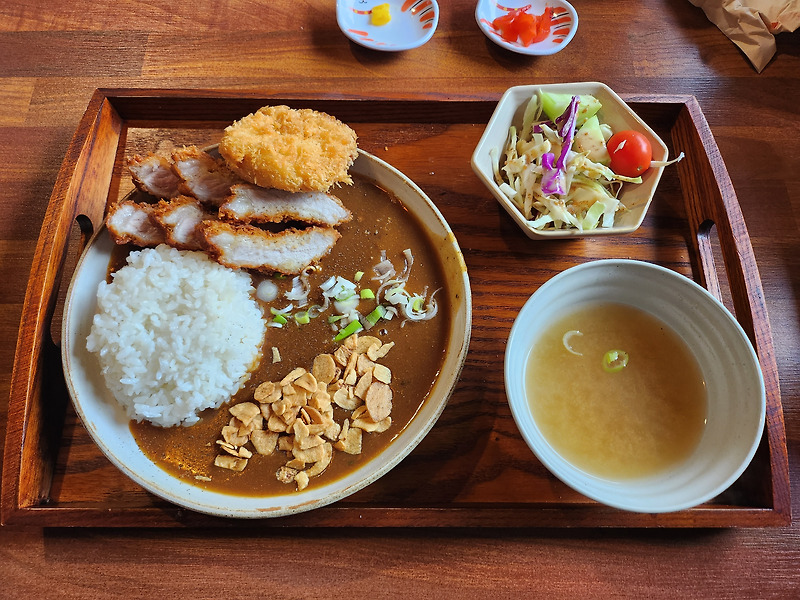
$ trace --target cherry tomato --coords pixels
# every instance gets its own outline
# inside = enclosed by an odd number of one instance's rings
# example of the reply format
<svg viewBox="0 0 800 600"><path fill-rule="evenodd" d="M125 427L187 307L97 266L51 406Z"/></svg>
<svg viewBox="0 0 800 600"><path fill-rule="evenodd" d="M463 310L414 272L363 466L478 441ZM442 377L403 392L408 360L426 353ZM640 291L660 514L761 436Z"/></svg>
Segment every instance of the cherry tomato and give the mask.
<svg viewBox="0 0 800 600"><path fill-rule="evenodd" d="M647 138L639 132L631 130L625 130L615 134L607 141L607 147L611 160L610 168L617 174L629 177L636 177L641 175L649 169L652 158L652 147Z"/></svg>

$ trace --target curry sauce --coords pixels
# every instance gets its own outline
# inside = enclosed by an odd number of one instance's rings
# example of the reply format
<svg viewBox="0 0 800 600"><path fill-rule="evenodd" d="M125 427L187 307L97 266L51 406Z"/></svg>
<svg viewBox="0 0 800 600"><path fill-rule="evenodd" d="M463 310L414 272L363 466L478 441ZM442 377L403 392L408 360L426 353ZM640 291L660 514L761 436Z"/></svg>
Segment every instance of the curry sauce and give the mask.
<svg viewBox="0 0 800 600"><path fill-rule="evenodd" d="M394 349L380 362L391 369L393 398L392 425L386 432L364 434L361 454L353 455L336 451L329 466L320 476L312 478L309 488L341 477L375 457L407 426L429 394L443 362L449 336L451 313L443 268L436 249L437 240L430 239L425 229L393 195L367 180L356 175L352 186L344 186L332 191L353 214L353 220L338 227L342 237L309 278L311 284L310 305L322 301L318 286L333 275L352 280L357 272L364 272L361 287L377 288L377 283L371 282L372 267L381 261L382 252L400 271L403 266L403 250L410 249L415 257L406 289L413 292L440 290L435 296L440 309L432 320L404 323L400 315L389 321L382 320L368 332L383 342L395 342ZM297 366L310 369L315 355L334 352L338 345L326 313L301 326L291 320L281 328L268 328L260 364L247 383L230 402L215 410L204 411L198 424L187 427L160 428L145 422L131 422L131 430L142 451L160 467L180 479L211 490L239 495L264 496L289 493L295 487L276 481L276 471L286 462L287 453L277 449L271 456L253 455L244 471L237 472L213 466L219 451L216 441L231 416L228 409L233 403L252 401L255 388L264 381L279 381ZM262 303L265 315L270 316L270 306L279 309L290 303L282 295L291 288L291 277L273 278L282 293L274 302ZM362 300L359 309L365 314L374 308L375 300ZM340 423L349 412L335 406L335 420ZM280 354L280 362L273 362L273 347ZM254 275L255 286L264 275Z"/></svg>

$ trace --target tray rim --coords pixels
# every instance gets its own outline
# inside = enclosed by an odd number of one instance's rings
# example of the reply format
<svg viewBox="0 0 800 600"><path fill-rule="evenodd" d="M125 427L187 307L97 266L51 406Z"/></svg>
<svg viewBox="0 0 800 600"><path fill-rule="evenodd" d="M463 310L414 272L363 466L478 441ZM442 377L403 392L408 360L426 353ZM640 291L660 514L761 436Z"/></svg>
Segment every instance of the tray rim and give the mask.
<svg viewBox="0 0 800 600"><path fill-rule="evenodd" d="M416 105L447 122L463 123L464 119L448 117L447 105L469 105L490 111L501 94L488 94L444 99L436 97L398 98L363 96L335 97L301 94L297 96L250 91L137 88L104 88L95 90L69 146L57 178L36 247L31 274L44 271L45 277L29 278L20 326L12 376L3 464L0 522L7 525L41 526L190 526L216 520L178 507L169 512L157 507L49 507L44 492L52 475L44 461L34 472L26 471L26 459L45 461L48 450L29 440L28 424L40 421L33 395L43 393L40 377L47 361L60 365L58 348L49 341L49 323L54 310L53 285L57 291L64 256L52 242L71 227L77 216L76 194L84 189L86 173L81 173L92 153L109 135L119 143L126 127L142 126L148 109L202 106L213 101L239 113L275 100L329 106L357 102L384 103L388 106ZM295 516L260 521L264 526L299 527L341 526L376 527L387 521L391 526L426 527L519 527L523 515L551 515L543 520L532 519L529 527L756 527L783 526L791 524L787 449L774 348L760 280L747 233L730 179L709 127L694 95L620 94L628 102L669 106L682 117L708 160L716 183L711 191L721 197L725 210L723 221L735 220L745 247L738 250L751 263L745 287L748 293L748 322L761 324L754 343L768 387L768 422L765 432L770 458L772 507L702 506L680 512L657 515L628 514L591 503L505 505L482 506L369 507L338 504ZM149 121L185 126L198 120L167 112ZM702 263L698 274L704 287L719 292L719 284ZM103 173L93 175L110 182L115 164L114 160ZM704 232L698 228L700 255L703 261ZM105 209L105 196L101 206L93 206L94 211ZM80 223L87 237L90 224ZM570 514L553 519L558 511Z"/></svg>

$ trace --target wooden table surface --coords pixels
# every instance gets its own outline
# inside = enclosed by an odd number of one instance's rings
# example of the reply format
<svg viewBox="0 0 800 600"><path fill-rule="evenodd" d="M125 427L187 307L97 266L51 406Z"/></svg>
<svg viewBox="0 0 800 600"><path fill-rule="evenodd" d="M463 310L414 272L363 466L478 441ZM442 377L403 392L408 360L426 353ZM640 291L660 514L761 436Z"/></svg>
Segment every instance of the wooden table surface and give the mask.
<svg viewBox="0 0 800 600"><path fill-rule="evenodd" d="M800 144L797 99L800 95L800 34L779 34L776 58L758 75L738 48L687 1L573 0L581 21L576 37L563 51L550 57L530 58L507 53L488 42L474 22L474 0L442 1L439 27L431 41L419 49L397 54L371 52L349 43L337 28L333 1L244 1L151 3L111 0L57 2L6 0L0 7L0 257L0 438L5 437L8 398L18 327L32 259L51 191L72 135L95 88L208 88L292 97L417 99L495 99L511 85L571 81L602 81L623 94L687 94L697 97L724 159L743 212L759 268L773 334L786 425L795 524L787 527L706 530L548 529L244 529L0 528L0 598L83 598L150 597L165 593L180 597L384 597L475 596L622 597L787 598L800 596L800 394L798 304L800 266L797 219L800 208ZM494 216L510 231L508 216Z"/></svg>

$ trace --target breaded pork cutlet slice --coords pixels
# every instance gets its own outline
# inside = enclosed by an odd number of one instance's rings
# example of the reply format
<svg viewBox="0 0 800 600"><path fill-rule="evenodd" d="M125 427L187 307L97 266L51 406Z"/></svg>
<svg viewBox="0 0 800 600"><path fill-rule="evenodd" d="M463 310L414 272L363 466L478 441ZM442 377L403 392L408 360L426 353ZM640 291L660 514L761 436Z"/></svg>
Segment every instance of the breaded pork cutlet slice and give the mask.
<svg viewBox="0 0 800 600"><path fill-rule="evenodd" d="M143 247L153 247L166 241L166 237L163 231L156 223L153 217L154 205L146 203L138 203L128 200L122 200L109 210L106 220L106 225L114 241L118 244L130 243Z"/></svg>
<svg viewBox="0 0 800 600"><path fill-rule="evenodd" d="M199 226L206 251L220 264L233 268L255 269L264 272L277 272L289 275L299 274L305 267L318 261L330 251L340 236L339 232L331 228L312 227L302 230L291 228L276 233L263 230L251 225L236 225L221 221L205 221Z"/></svg>
<svg viewBox="0 0 800 600"><path fill-rule="evenodd" d="M357 155L357 135L351 128L330 115L309 109L294 109L281 105L264 107L227 127L219 144L219 152L230 168L247 181L266 188L275 188L293 192L306 191L326 191L333 185L339 183L353 183L348 171Z"/></svg>
<svg viewBox="0 0 800 600"><path fill-rule="evenodd" d="M241 182L241 179L226 166L223 160L218 160L206 152L194 146L188 146L175 150L172 154L172 168L179 178L178 188L181 193L192 196L209 206L218 207L230 193L230 189L233 184Z"/></svg>
<svg viewBox="0 0 800 600"><path fill-rule="evenodd" d="M146 156L134 155L128 162L128 167L134 184L139 190L159 198L172 198L178 196L180 179L173 170L171 161L166 157L155 154L150 154Z"/></svg>
<svg viewBox="0 0 800 600"><path fill-rule="evenodd" d="M306 223L324 226L335 226L352 219L352 214L337 197L325 192L289 192L272 188L263 188L249 184L238 184L231 187L231 194L219 208L220 218L247 222L276 223L291 221L301 221Z"/></svg>
<svg viewBox="0 0 800 600"><path fill-rule="evenodd" d="M195 198L187 196L180 196L170 200L163 200L156 204L153 211L152 217L156 224L161 227L165 235L167 244L178 249L187 250L198 250L202 248L201 238L199 232L199 224L205 220L213 220L217 218L216 214L205 209L201 203Z"/></svg>

